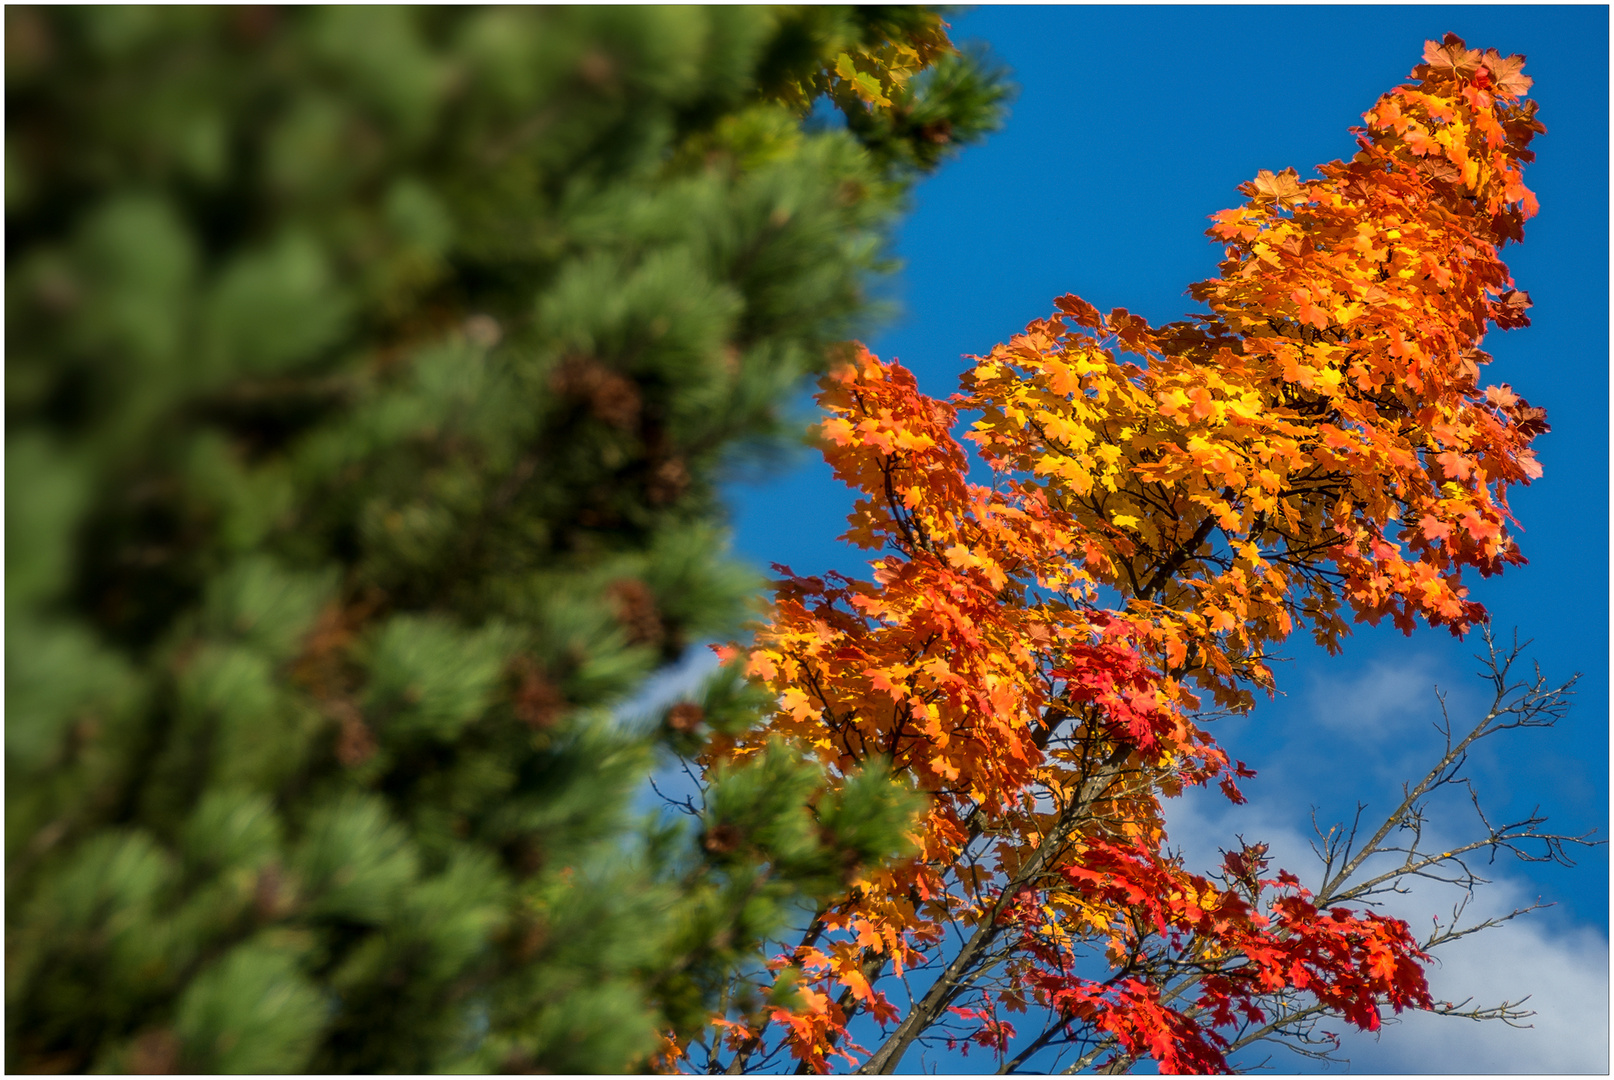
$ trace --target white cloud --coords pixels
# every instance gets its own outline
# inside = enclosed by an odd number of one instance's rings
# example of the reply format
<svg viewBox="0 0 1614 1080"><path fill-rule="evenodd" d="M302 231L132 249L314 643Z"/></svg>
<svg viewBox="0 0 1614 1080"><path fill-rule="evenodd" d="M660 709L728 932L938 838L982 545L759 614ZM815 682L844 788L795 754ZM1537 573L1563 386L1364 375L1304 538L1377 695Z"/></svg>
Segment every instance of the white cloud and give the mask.
<svg viewBox="0 0 1614 1080"><path fill-rule="evenodd" d="M1445 694L1454 719L1458 724L1477 701L1469 680L1455 677L1435 655L1414 651L1387 657L1377 657L1347 674L1335 674L1333 669L1310 672L1304 696L1306 717L1336 732L1347 733L1360 740L1377 742L1406 733L1408 727L1439 716L1436 689Z"/></svg>
<svg viewBox="0 0 1614 1080"><path fill-rule="evenodd" d="M1354 1071L1449 1073L1607 1073L1609 1069L1608 939L1592 927L1578 926L1554 933L1545 921L1524 917L1453 943L1440 951L1441 963L1429 970L1430 989L1438 999L1474 998L1476 1006L1530 998L1525 1007L1536 1011L1524 1028L1417 1013L1403 1014L1400 1023L1386 1027L1379 1038L1355 1033L1344 1038L1342 1053L1351 1059ZM1511 891L1500 882L1486 888L1506 895Z"/></svg>
<svg viewBox="0 0 1614 1080"><path fill-rule="evenodd" d="M1408 1012L1376 1035L1356 1031L1340 1022L1332 1027L1343 1035L1341 1056L1349 1059L1352 1073L1607 1073L1609 1066L1608 940L1601 928L1567 924L1538 912L1442 946L1428 972L1433 996L1438 1000L1473 999L1471 1005L1488 1006L1530 998L1525 1007L1536 1011L1527 1028ZM1218 849L1235 846L1234 834L1269 843L1273 866L1293 870L1309 885L1315 885L1320 865L1311 850L1303 797L1286 804L1279 791L1237 808L1210 792L1196 792L1166 805L1170 842L1184 853L1190 869L1204 873L1219 864ZM1460 893L1451 887L1419 881L1408 894L1388 896L1378 911L1407 920L1416 934L1427 930L1437 912L1445 921ZM1500 876L1479 888L1463 917L1465 925L1530 905L1536 896L1525 883ZM1272 1067L1320 1072L1327 1067L1273 1050ZM1430 845L1442 842L1432 831L1425 836Z"/></svg>

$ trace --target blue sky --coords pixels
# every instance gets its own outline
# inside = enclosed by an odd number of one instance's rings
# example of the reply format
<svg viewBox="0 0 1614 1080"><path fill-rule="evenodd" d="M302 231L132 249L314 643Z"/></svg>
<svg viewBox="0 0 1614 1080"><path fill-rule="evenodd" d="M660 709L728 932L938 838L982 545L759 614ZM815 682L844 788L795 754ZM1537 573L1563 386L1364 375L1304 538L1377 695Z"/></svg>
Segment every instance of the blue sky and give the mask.
<svg viewBox="0 0 1614 1080"><path fill-rule="evenodd" d="M952 393L966 354L987 352L1071 291L1106 309L1121 305L1163 323L1194 309L1185 286L1215 273L1218 250L1203 236L1208 214L1241 201L1234 187L1263 168L1310 167L1354 151L1348 127L1419 60L1423 41L1453 30L1475 47L1525 53L1546 128L1526 178L1543 205L1521 245L1504 252L1518 282L1535 300L1532 328L1488 336L1489 382L1505 382L1547 411L1554 430L1537 443L1546 476L1513 496L1530 565L1469 585L1504 634L1517 627L1550 680L1581 673L1574 711L1557 729L1502 736L1474 758L1479 792L1502 813L1539 806L1564 831L1608 830L1608 159L1608 9L1604 7L984 7L954 19L954 39L985 41L1022 87L1005 129L925 182L895 242L905 267L888 292L900 312L867 342L880 356L902 360L932 396ZM1270 840L1300 874L1310 869L1302 839L1313 806L1330 821L1363 801L1380 807L1439 749L1430 725L1438 685L1458 719L1482 698L1470 656L1477 644L1424 628L1412 637L1362 626L1338 659L1297 638L1279 672L1281 698L1216 731L1223 744L1262 773L1245 788L1252 804L1236 811L1205 799L1172 807L1173 840L1211 855L1236 832ZM1516 997L1532 992L1540 1014L1532 1031L1421 1017L1349 1047L1357 1071L1606 1071L1607 1062L1608 849L1595 848L1573 869L1499 861L1482 904L1517 906L1539 897L1557 905L1453 951L1433 979L1444 996ZM738 551L759 566L784 561L800 572L861 571L860 554L835 543L851 500L815 455L804 452L789 468L730 487ZM1399 899L1395 912L1419 925L1454 899L1431 891ZM1309 1063L1279 1054L1272 1063L1283 1072Z"/></svg>

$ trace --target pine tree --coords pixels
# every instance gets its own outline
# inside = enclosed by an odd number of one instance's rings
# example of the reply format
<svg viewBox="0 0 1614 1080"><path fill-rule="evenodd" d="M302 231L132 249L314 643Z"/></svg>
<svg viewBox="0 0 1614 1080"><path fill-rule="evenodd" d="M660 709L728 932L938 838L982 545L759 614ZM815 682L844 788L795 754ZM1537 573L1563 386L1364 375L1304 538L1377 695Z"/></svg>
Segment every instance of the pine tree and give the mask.
<svg viewBox="0 0 1614 1080"><path fill-rule="evenodd" d="M711 734L753 725L761 703L732 670L647 733L611 716L645 675L699 639L733 629L758 583L727 552L715 482L732 456L781 437L791 391L869 317L863 282L884 266L883 234L912 180L994 123L1003 80L952 46L937 15L917 9L11 9L7 18L7 1067L19 1071L612 1071L645 1065L663 1037L692 1033L790 905L838 892L856 869L902 850L914 798L872 770L828 793L816 768L779 749L717 780L699 830L638 832L630 800L661 746L692 752ZM847 118L841 128L810 119L825 98Z"/></svg>

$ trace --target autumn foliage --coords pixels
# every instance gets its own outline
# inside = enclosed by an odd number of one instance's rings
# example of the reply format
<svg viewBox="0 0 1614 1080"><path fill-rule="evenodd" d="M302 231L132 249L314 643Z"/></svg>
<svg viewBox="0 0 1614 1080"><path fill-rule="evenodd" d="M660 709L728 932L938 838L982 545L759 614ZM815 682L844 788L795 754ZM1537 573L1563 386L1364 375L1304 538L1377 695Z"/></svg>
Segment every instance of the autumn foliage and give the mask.
<svg viewBox="0 0 1614 1080"><path fill-rule="evenodd" d="M1269 1023L1297 992L1358 1028L1377 1028L1382 1011L1430 1006L1421 950L1404 923L1360 910L1318 908L1293 874L1269 871L1260 845L1233 850L1210 877L1191 873L1166 852L1161 799L1192 785L1218 784L1235 803L1246 766L1230 760L1202 725L1273 690L1272 652L1298 629L1336 651L1352 620L1467 629L1486 616L1463 582L1524 561L1511 532L1506 490L1541 474L1529 448L1545 419L1510 387L1481 385L1486 330L1526 325L1528 303L1498 255L1537 208L1521 172L1539 125L1520 58L1477 51L1450 35L1365 114L1354 158L1321 166L1316 179L1263 171L1208 231L1227 253L1219 277L1190 288L1206 311L1160 328L1120 308L1106 315L1074 296L972 365L951 401L925 397L908 371L860 349L822 383L822 447L837 476L861 494L845 539L873 552L870 580L785 574L745 663L780 704L762 730L715 740L707 763L746 759L781 739L843 776L876 759L930 798L909 861L861 872L773 964L783 989L773 1004L720 1016L710 1067L740 1072L783 1050L811 1070L893 1071L912 1042L932 1028L1009 1055L1018 1035L1009 1014L1046 1008L1056 1021L1022 1055L1056 1040L1087 1039L1093 1066L1152 1058L1163 1071L1224 1072L1233 1031ZM966 433L992 480L974 484L956 431L961 413L978 416ZM879 1022L883 1043L856 1046L847 1026L861 1012ZM928 974L898 1005L891 979L923 963Z"/></svg>

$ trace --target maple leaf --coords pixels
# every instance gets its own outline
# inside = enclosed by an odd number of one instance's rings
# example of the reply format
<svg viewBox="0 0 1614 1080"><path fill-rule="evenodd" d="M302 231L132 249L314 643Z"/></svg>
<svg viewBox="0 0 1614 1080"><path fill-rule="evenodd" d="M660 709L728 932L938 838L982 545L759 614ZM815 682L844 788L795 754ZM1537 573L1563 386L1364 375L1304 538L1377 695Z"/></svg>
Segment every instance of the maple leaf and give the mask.
<svg viewBox="0 0 1614 1080"><path fill-rule="evenodd" d="M1291 167L1277 174L1265 169L1260 170L1254 180L1240 185L1239 190L1257 201L1271 201L1281 206L1292 206L1303 199L1304 193L1297 171Z"/></svg>
<svg viewBox="0 0 1614 1080"><path fill-rule="evenodd" d="M1055 304L1058 309L1071 317L1078 325L1101 331L1105 323L1097 308L1078 297L1068 294L1055 300Z"/></svg>
<svg viewBox="0 0 1614 1080"><path fill-rule="evenodd" d="M876 689L889 693L893 700L901 702L906 694L906 688L900 683L892 680L888 674L882 670L876 669L869 672L869 683Z"/></svg>
<svg viewBox="0 0 1614 1080"><path fill-rule="evenodd" d="M858 999L866 1002L872 1000L874 993L866 977L856 965L852 964L839 971L839 977L843 983L853 994Z"/></svg>
<svg viewBox="0 0 1614 1080"><path fill-rule="evenodd" d="M1531 406L1524 398L1515 396L1515 401L1503 406L1503 412L1513 420L1515 430L1525 437L1531 437L1548 432L1552 429L1546 420L1546 409Z"/></svg>
<svg viewBox="0 0 1614 1080"><path fill-rule="evenodd" d="M1426 157L1418 163L1418 169L1424 175L1435 181L1450 183L1461 180L1463 176L1462 170L1445 157ZM1415 152L1428 153L1427 147L1420 151L1409 136L1409 144Z"/></svg>
<svg viewBox="0 0 1614 1080"><path fill-rule="evenodd" d="M1487 50L1483 59L1485 69L1488 71L1490 84L1496 91L1513 98L1523 97L1533 84L1533 79L1521 73L1526 60L1523 55L1516 54L1503 58L1494 50Z"/></svg>
<svg viewBox="0 0 1614 1080"><path fill-rule="evenodd" d="M1404 136L1407 146L1416 154L1422 156L1440 152L1440 146L1433 134L1421 126L1417 125L1409 125L1405 131Z"/></svg>
<svg viewBox="0 0 1614 1080"><path fill-rule="evenodd" d="M1506 329L1530 325L1530 321L1525 312L1533 305L1528 292L1511 289L1502 293L1495 302L1490 305L1492 317L1500 327Z"/></svg>
<svg viewBox="0 0 1614 1080"><path fill-rule="evenodd" d="M1435 74L1455 78L1465 78L1473 75L1480 66L1482 57L1480 51L1467 48L1465 42L1455 34L1447 33L1441 43L1425 41L1424 60L1429 70Z"/></svg>

